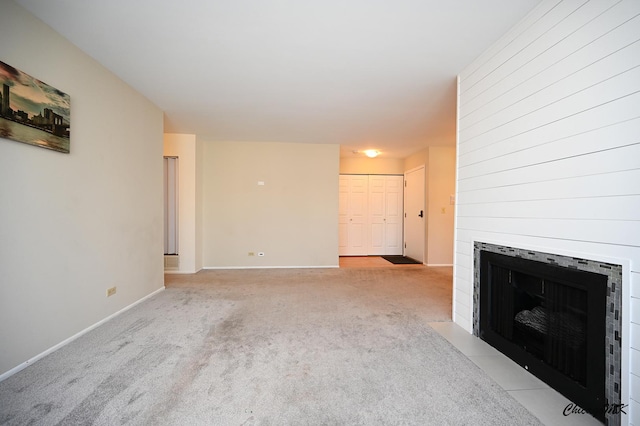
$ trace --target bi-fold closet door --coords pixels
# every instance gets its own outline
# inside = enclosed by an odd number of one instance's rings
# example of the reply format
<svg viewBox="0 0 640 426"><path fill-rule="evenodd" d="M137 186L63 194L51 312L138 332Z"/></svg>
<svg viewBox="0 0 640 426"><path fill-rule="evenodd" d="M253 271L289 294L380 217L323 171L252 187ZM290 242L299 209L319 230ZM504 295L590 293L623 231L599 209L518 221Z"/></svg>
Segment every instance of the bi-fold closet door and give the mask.
<svg viewBox="0 0 640 426"><path fill-rule="evenodd" d="M340 175L339 206L339 255L403 255L402 243L403 215L403 176L391 175Z"/></svg>

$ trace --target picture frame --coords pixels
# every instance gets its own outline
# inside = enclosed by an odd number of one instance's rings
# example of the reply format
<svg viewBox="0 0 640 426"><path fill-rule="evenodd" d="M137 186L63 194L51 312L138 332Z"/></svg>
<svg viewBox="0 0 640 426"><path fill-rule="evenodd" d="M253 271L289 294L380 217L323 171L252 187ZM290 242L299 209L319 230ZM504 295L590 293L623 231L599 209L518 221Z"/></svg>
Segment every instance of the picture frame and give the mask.
<svg viewBox="0 0 640 426"><path fill-rule="evenodd" d="M64 153L70 153L70 96L63 92L41 81L10 65L0 61L0 137Z"/></svg>

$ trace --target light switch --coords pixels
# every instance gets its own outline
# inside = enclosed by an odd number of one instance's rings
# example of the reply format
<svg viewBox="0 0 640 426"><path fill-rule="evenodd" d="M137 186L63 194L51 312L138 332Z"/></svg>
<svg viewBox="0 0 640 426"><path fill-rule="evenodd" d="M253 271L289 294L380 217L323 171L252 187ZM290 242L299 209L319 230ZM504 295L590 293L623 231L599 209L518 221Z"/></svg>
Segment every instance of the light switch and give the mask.
<svg viewBox="0 0 640 426"><path fill-rule="evenodd" d="M263 181L258 181L258 186L264 186L265 184L265 182Z"/></svg>

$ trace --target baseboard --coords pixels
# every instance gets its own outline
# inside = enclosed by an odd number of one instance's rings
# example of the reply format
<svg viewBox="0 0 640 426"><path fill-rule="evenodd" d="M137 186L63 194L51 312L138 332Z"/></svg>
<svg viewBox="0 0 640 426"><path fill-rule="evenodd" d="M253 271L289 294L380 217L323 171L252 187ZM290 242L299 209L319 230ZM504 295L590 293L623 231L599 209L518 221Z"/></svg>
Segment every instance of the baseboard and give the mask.
<svg viewBox="0 0 640 426"><path fill-rule="evenodd" d="M451 267L454 265L452 264L426 264L426 266L431 267Z"/></svg>
<svg viewBox="0 0 640 426"><path fill-rule="evenodd" d="M78 338L126 311L157 294L165 289L164 286L138 300L111 315L81 331L39 354L19 365L4 373L0 374L0 382L19 372L30 365L70 343Z"/></svg>
<svg viewBox="0 0 640 426"><path fill-rule="evenodd" d="M202 269L195 271L189 271L171 270L164 270L164 274L194 274L200 271Z"/></svg>
<svg viewBox="0 0 640 426"><path fill-rule="evenodd" d="M201 269L208 270L228 270L232 269L236 270L249 269L307 269L330 268L339 268L339 265L327 265L323 266L231 266L209 267L204 267Z"/></svg>

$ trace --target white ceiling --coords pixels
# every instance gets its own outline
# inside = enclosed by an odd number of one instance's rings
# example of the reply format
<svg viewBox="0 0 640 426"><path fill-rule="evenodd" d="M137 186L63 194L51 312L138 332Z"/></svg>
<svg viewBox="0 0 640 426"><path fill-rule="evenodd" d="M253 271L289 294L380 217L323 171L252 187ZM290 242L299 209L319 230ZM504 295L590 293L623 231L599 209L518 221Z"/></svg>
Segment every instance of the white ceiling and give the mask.
<svg viewBox="0 0 640 426"><path fill-rule="evenodd" d="M211 141L264 141L341 144L343 156L352 156L352 150L378 148L384 158L403 158L430 145L453 145L455 141L455 78L459 72L538 4L537 0L148 0L16 0L22 5L140 92L165 112L165 132L196 134L199 139Z"/></svg>

